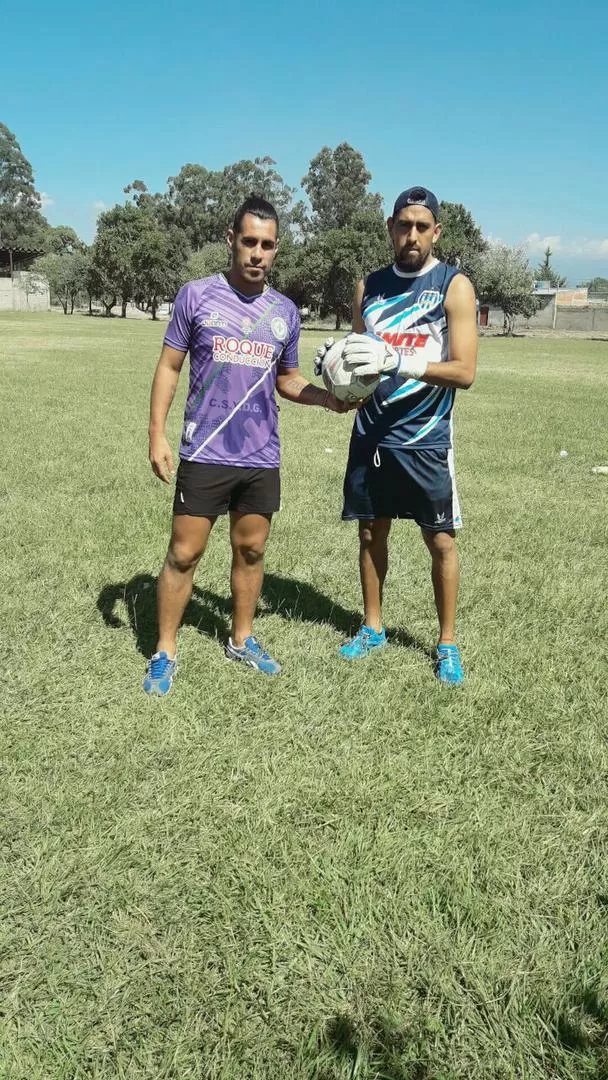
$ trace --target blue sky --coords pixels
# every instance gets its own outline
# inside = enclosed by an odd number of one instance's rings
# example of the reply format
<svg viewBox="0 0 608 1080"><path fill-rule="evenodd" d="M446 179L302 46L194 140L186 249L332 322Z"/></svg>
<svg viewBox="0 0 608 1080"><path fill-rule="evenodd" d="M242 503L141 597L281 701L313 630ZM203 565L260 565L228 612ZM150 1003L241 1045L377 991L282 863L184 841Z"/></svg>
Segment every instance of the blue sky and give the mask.
<svg viewBox="0 0 608 1080"><path fill-rule="evenodd" d="M528 240L533 263L549 236L556 266L574 283L582 277L608 274L608 67L605 50L608 33L608 3L595 1L587 4L514 2L508 4L446 3L408 5L392 0L375 5L357 0L279 6L267 2L164 5L109 1L98 9L68 0L58 8L34 0L14 8L4 26L0 119L14 131L33 167L50 222L71 224L90 241L98 209L123 200L122 187L137 177L157 191L188 161L216 169L234 160L270 154L287 182L297 186L319 147L349 141L362 152L373 177L371 188L382 193L387 206L403 187L422 182L441 197L466 204L486 234L512 244Z"/></svg>

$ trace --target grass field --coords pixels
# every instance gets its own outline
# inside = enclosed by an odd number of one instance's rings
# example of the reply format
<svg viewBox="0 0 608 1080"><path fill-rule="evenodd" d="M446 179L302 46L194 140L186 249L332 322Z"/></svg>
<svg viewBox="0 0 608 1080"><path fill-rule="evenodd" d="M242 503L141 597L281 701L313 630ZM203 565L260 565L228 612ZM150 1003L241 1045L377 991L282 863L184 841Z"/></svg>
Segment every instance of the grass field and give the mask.
<svg viewBox="0 0 608 1080"><path fill-rule="evenodd" d="M154 480L147 462L147 398L163 330L160 324L76 317L0 315L2 699L0 734L0 1080L579 1080L608 1078L608 880L607 537L608 479L589 470L608 461L608 345L599 341L484 340L478 382L457 402L457 467L466 526L460 542L463 580L459 627L468 680L461 692L445 690L433 681L430 654L436 632L426 553L414 527L404 522L394 531L386 608L393 643L361 667L339 661L336 646L357 623L359 606L355 531L339 521L341 483L350 419L283 404L284 508L273 526L258 633L286 670L276 681L224 663L221 645L227 628L229 556L225 523L217 526L180 639L181 672L169 700L147 700L140 689L146 658L154 641L154 581L168 541L171 493ZM318 335L304 337L302 367L309 373ZM180 427L183 385L170 422L174 444Z"/></svg>

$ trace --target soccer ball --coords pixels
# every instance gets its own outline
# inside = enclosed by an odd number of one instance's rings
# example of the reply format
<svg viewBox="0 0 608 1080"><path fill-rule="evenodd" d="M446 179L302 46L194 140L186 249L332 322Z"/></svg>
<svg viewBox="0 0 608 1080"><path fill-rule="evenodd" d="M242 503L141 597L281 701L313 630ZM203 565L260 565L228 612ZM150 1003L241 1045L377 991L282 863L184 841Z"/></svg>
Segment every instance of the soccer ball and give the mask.
<svg viewBox="0 0 608 1080"><path fill-rule="evenodd" d="M371 396L379 384L381 375L376 374L360 377L345 369L342 354L345 338L334 343L327 352L323 360L321 373L326 389L339 400L345 402L351 402L363 400Z"/></svg>

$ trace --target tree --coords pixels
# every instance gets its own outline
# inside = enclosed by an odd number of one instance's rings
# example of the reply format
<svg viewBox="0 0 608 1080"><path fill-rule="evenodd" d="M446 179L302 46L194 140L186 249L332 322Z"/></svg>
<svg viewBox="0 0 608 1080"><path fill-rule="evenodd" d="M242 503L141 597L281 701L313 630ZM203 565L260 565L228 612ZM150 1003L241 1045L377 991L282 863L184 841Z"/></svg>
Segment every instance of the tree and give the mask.
<svg viewBox="0 0 608 1080"><path fill-rule="evenodd" d="M371 178L361 153L344 141L334 149L326 146L311 160L308 171L302 180L302 185L308 194L313 211L312 226L317 233L349 225L356 213L366 210L375 211L382 214L382 201L381 196L368 193L367 187Z"/></svg>
<svg viewBox="0 0 608 1080"><path fill-rule="evenodd" d="M52 299L58 301L62 307L65 315L72 314L78 299L84 297L87 291L88 276L90 269L90 258L86 252L80 250L62 255L52 252L38 259L34 266L35 274L45 279L48 283Z"/></svg>
<svg viewBox="0 0 608 1080"><path fill-rule="evenodd" d="M308 245L297 240L290 230L281 235L277 257L270 274L270 281L273 286L292 300L298 307L307 306L319 307L320 295L318 289L318 279L315 272L306 261Z"/></svg>
<svg viewBox="0 0 608 1080"><path fill-rule="evenodd" d="M280 230L283 234L294 224L302 224L304 219L304 206L301 202L293 205L294 188L288 186L274 167L276 163L270 156L264 156L249 160L242 160L225 167L221 174L217 212L222 223L221 239L225 236L225 231L231 225L236 208L250 195L255 194L269 201L275 208L279 218Z"/></svg>
<svg viewBox="0 0 608 1080"><path fill-rule="evenodd" d="M587 288L590 294L601 294L608 295L608 278L597 276L589 280L581 283L576 287L581 288Z"/></svg>
<svg viewBox="0 0 608 1080"><path fill-rule="evenodd" d="M126 318L127 303L134 297L136 284L133 260L133 252L144 231L150 227L150 217L144 212L131 204L119 205L101 214L98 220L97 234L92 248L92 259L96 280L96 288L104 306L106 315L110 315L112 308L119 298L121 305L121 317Z"/></svg>
<svg viewBox="0 0 608 1080"><path fill-rule="evenodd" d="M529 265L525 248L513 248L499 244L490 244L481 259L477 286L481 301L500 308L504 313L504 334L513 334L516 316L531 317L539 308L539 299L533 295L534 275Z"/></svg>
<svg viewBox="0 0 608 1080"><path fill-rule="evenodd" d="M199 250L191 254L184 268L184 278L182 284L188 281L204 278L228 269L229 265L229 250L225 241L204 243Z"/></svg>
<svg viewBox="0 0 608 1080"><path fill-rule="evenodd" d="M232 222L236 208L253 193L268 200L276 207L282 232L294 224L302 224L304 217L303 203L292 205L294 190L287 185L274 167L275 163L269 156L250 160L242 160L227 166L222 171L211 171L198 164L185 164L177 176L169 178L167 202L175 221L186 233L191 246L196 252L206 243L221 242Z"/></svg>
<svg viewBox="0 0 608 1080"><path fill-rule="evenodd" d="M551 287L556 289L562 287L566 284L567 279L556 273L550 263L552 252L548 245L544 253L544 258L542 263L540 263L534 274L535 281L548 281Z"/></svg>
<svg viewBox="0 0 608 1080"><path fill-rule="evenodd" d="M183 231L174 226L164 229L149 219L150 227L142 231L141 236L134 246L132 254L132 262L136 293L146 298L147 305L155 321L159 303L166 299L173 299L184 280L184 273L188 252L187 240Z"/></svg>
<svg viewBox="0 0 608 1080"><path fill-rule="evenodd" d="M41 201L39 193L35 189L32 166L23 153L15 136L4 124L0 123L0 246L12 249L19 248L37 250L43 250L43 239L47 224L45 219L40 212Z"/></svg>
<svg viewBox="0 0 608 1080"><path fill-rule="evenodd" d="M79 251L81 252L86 250L86 245L82 242L73 228L63 225L54 227L48 226L45 238L45 246L47 253L51 253L59 255L70 254Z"/></svg>
<svg viewBox="0 0 608 1080"><path fill-rule="evenodd" d="M350 317L354 287L357 281L373 270L388 262L390 257L385 225L382 215L376 210L367 208L353 215L351 223L341 228L331 229L304 245L296 279L302 298L312 306L320 309L322 315L333 314L335 318L335 328L340 331L343 319Z"/></svg>
<svg viewBox="0 0 608 1080"><path fill-rule="evenodd" d="M487 244L479 227L474 220L469 210L462 204L441 201L440 206L440 219L442 227L441 235L435 247L436 256L449 265L458 266L475 282L479 272L480 258L487 249Z"/></svg>

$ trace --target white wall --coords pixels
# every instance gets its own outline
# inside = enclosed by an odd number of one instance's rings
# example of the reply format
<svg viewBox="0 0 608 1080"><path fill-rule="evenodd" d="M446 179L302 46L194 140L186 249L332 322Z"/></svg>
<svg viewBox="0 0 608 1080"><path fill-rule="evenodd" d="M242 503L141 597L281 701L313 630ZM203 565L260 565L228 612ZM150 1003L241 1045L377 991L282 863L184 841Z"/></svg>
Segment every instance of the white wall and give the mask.
<svg viewBox="0 0 608 1080"><path fill-rule="evenodd" d="M32 278L39 280L36 276L27 271L17 271L12 278L0 277L0 311L50 311L50 294L47 286L43 287L41 291L28 292L27 285L31 283Z"/></svg>

